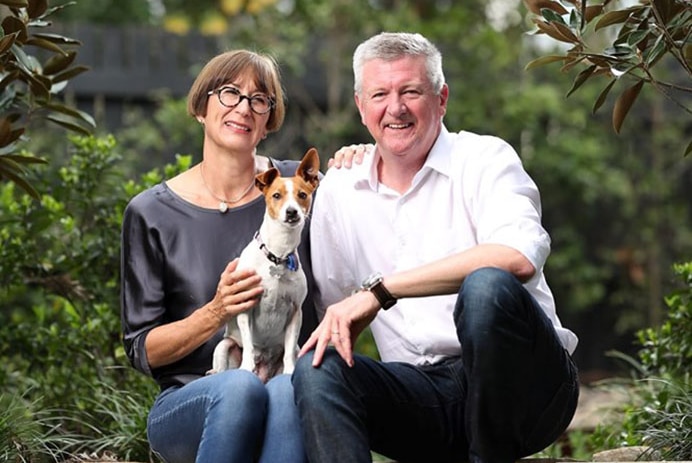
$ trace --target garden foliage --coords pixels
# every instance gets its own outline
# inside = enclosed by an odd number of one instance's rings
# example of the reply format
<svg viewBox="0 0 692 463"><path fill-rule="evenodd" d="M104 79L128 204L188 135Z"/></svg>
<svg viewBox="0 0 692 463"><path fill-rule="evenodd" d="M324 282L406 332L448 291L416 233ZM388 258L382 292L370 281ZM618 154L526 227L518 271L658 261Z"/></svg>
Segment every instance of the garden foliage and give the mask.
<svg viewBox="0 0 692 463"><path fill-rule="evenodd" d="M113 137L99 138L73 136L69 163L62 167L55 165L39 168L33 182L43 194L38 202L9 183L0 185L0 283L0 305L6 309L0 313L0 355L4 363L0 381L0 402L9 404L11 426L0 425L0 454L8 457L6 461L36 461L56 455L108 449L122 458L144 461L149 457L145 432L146 415L156 390L153 382L130 367L124 354L120 334L119 299L119 244L122 215L126 202L145 187L161 181L163 172L152 171L144 175L140 183L126 180L121 171L121 160ZM188 166L190 157L180 157L177 165L168 167L166 174L170 175Z"/></svg>

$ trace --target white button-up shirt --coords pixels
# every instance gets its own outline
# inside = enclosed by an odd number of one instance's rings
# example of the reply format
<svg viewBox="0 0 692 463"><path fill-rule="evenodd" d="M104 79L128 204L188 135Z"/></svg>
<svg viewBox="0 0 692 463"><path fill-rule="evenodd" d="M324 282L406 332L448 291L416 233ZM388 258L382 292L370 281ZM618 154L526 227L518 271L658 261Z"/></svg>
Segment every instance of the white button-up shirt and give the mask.
<svg viewBox="0 0 692 463"><path fill-rule="evenodd" d="M562 326L556 314L554 300L543 274L543 267L550 250L550 238L541 224L540 196L535 184L525 171L518 156L512 147L497 137L476 135L468 132L449 133L444 126L423 167L415 176L409 189L402 195L377 181L378 154L368 153L361 165L354 164L351 169L329 169L318 188L311 219L311 249L314 275L317 286L316 302L320 319L328 306L345 298L358 288L365 277L378 270L386 275L420 266L483 243L502 244L520 251L538 270L533 278L525 284L553 324L564 347L572 354L577 344L577 336ZM389 311L380 311L370 327L383 361L401 361L417 364L430 364L461 352L452 316L457 294L401 299Z"/></svg>

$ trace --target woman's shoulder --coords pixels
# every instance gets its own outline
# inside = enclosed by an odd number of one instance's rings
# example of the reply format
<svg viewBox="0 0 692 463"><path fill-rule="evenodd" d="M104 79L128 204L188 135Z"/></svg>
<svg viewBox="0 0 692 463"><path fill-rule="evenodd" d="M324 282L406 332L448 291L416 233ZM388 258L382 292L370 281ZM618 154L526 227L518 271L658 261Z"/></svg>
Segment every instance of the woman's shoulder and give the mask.
<svg viewBox="0 0 692 463"><path fill-rule="evenodd" d="M273 157L269 157L270 165L278 169L282 176L291 176L295 175L296 170L300 162L299 160L283 159L278 159Z"/></svg>

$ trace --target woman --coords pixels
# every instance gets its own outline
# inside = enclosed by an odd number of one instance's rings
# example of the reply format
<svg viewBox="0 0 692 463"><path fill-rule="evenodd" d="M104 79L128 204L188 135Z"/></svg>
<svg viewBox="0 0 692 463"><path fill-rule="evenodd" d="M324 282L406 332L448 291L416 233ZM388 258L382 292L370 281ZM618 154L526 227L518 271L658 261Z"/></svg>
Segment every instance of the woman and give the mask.
<svg viewBox="0 0 692 463"><path fill-rule="evenodd" d="M280 129L285 115L284 99L277 65L271 57L239 49L216 56L201 71L188 94L188 111L205 129L201 163L131 199L124 215L122 234L122 319L126 352L133 366L156 380L162 389L149 414L147 431L151 449L167 463L190 462L304 462L305 458L289 375L276 376L265 385L252 373L237 369L209 375L213 350L229 318L252 307L262 292L260 278L253 271L236 269L238 256L260 225L265 209L264 198L254 186L254 175L274 165L285 175L293 175L299 162L271 159L256 155L257 144L269 133ZM304 307L303 333L308 334L317 326L311 296L312 278L306 235L299 252L310 287Z"/></svg>

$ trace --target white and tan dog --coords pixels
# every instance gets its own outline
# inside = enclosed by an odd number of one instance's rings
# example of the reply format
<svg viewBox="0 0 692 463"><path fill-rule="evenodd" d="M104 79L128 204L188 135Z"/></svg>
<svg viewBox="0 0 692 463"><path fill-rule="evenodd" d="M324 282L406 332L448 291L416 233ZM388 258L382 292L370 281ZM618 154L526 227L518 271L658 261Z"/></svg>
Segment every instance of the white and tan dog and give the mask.
<svg viewBox="0 0 692 463"><path fill-rule="evenodd" d="M213 356L213 371L218 372L238 367L238 359L231 354L234 347L239 344L243 349L240 368L254 372L265 382L278 373L293 373L298 348L297 343L302 321L301 306L307 294L307 282L298 257L297 249L312 200L312 194L319 184L319 158L316 148L310 148L302 159L294 177L282 177L277 169L272 168L256 176L255 185L265 195L266 209L263 221L253 240L242 250L237 268L253 268L262 279L263 293L257 305L251 309L232 318L227 324L223 340L216 346Z"/></svg>

